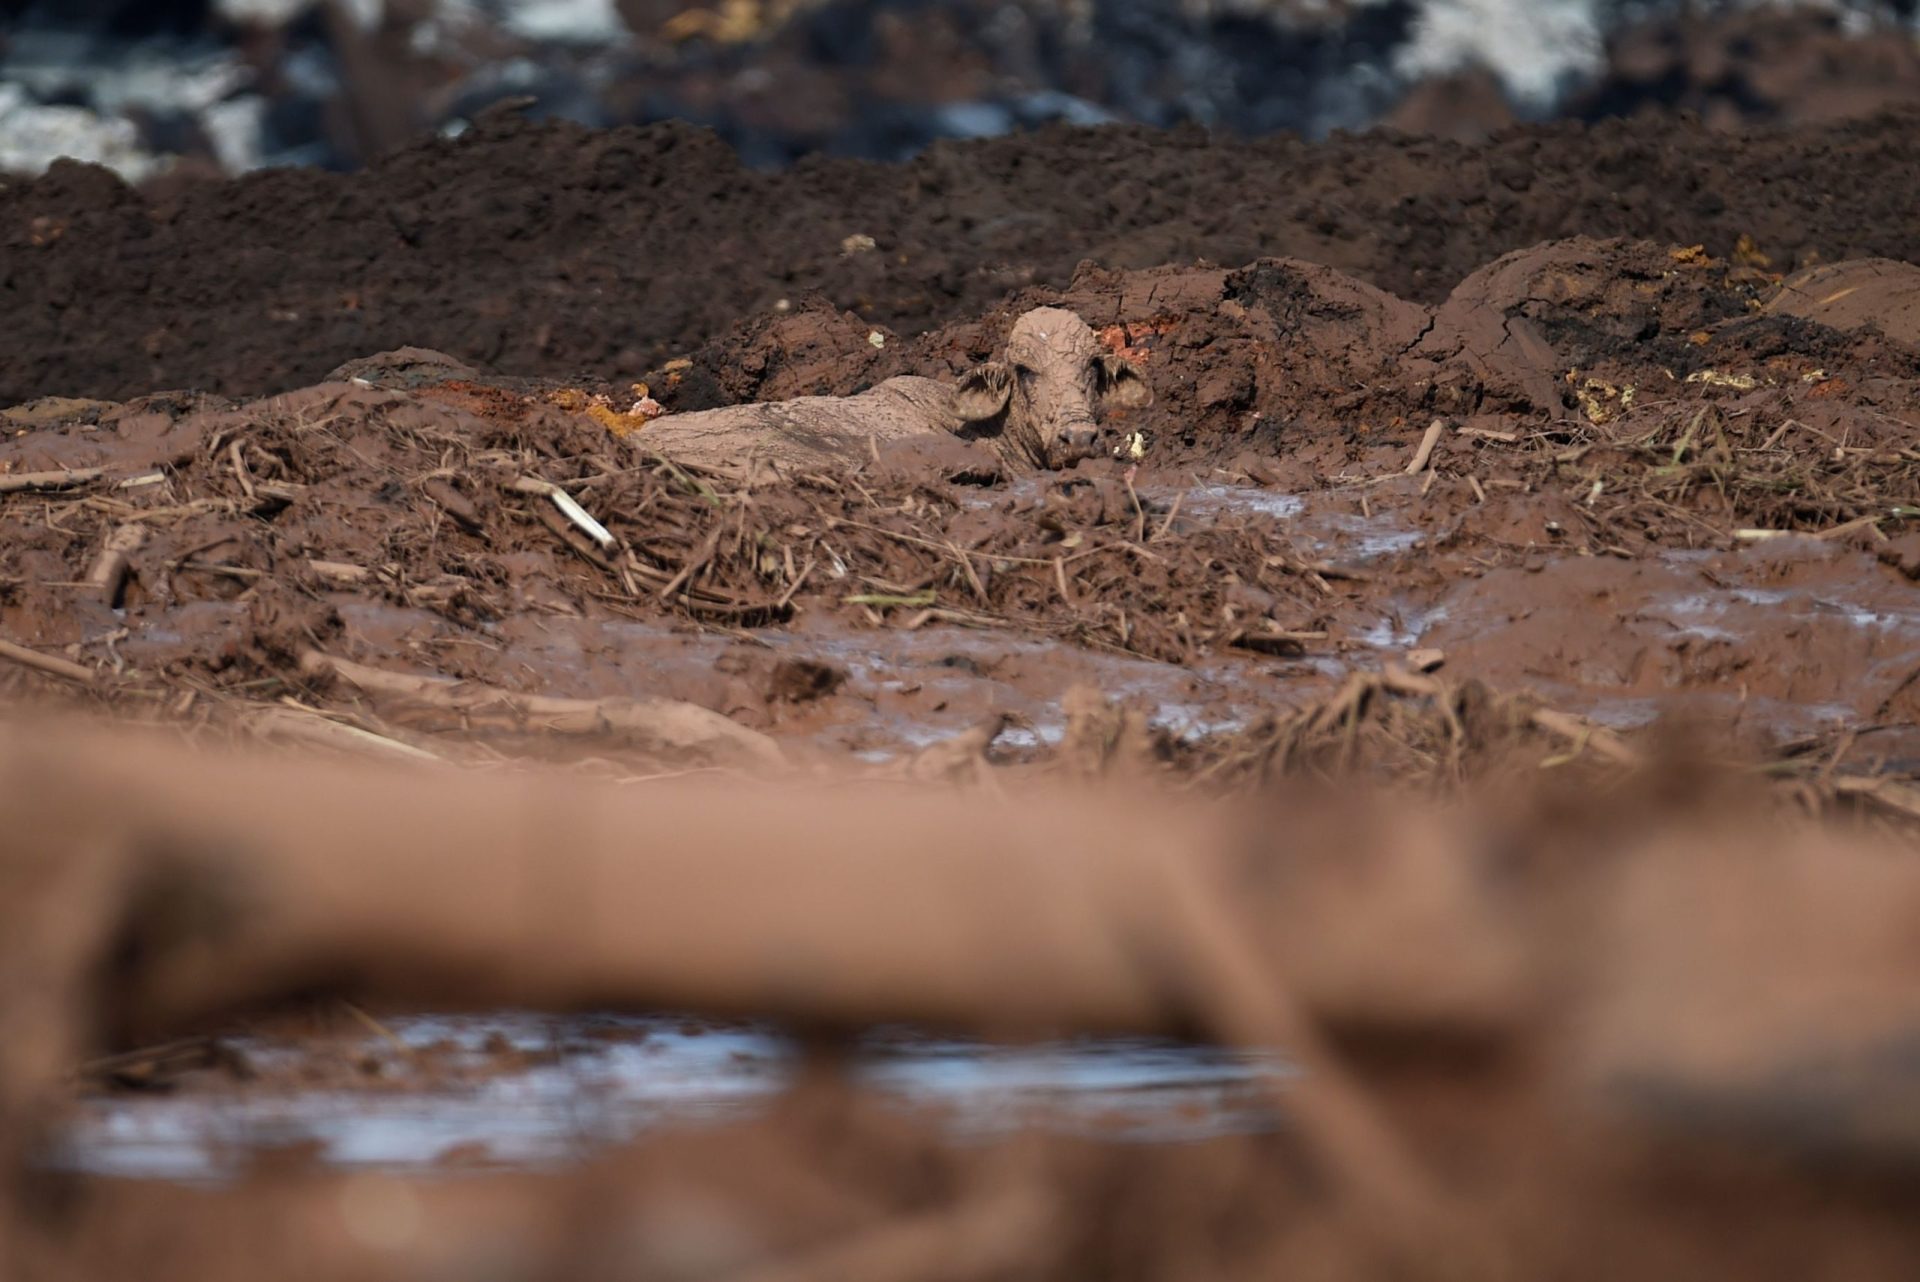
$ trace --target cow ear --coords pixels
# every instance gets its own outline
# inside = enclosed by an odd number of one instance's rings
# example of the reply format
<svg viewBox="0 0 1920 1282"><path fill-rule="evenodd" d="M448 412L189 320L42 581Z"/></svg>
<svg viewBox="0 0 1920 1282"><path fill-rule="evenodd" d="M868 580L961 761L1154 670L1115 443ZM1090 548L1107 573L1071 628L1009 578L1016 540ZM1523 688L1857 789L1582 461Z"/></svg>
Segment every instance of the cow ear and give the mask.
<svg viewBox="0 0 1920 1282"><path fill-rule="evenodd" d="M991 362L974 367L962 375L955 389L953 400L954 410L963 423L981 422L995 417L1006 409L1011 395L1012 379L1011 371L1004 363Z"/></svg>
<svg viewBox="0 0 1920 1282"><path fill-rule="evenodd" d="M1135 366L1120 356L1109 353L1100 353L1095 359L1098 388L1103 397L1115 406L1126 408L1143 408L1153 403L1153 394Z"/></svg>

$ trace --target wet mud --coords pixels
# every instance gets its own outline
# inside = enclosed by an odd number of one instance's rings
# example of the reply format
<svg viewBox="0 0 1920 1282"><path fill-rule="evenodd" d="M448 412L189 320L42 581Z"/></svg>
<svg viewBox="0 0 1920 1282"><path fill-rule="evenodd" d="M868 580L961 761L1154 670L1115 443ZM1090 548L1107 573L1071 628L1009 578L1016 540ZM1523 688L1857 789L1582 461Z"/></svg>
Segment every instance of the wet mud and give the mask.
<svg viewBox="0 0 1920 1282"><path fill-rule="evenodd" d="M148 324L123 294L89 298L10 358L29 392L0 414L0 739L18 826L0 866L0 984L37 1033L0 1046L0 1118L31 1117L0 1190L21 1207L40 1277L114 1270L153 1240L155 1277L205 1273L204 1229L294 1216L312 1276L462 1274L462 1251L495 1239L524 1254L522 1276L1589 1276L1593 1239L1678 1276L1739 1256L1752 1276L1795 1276L1849 1243L1861 1277L1898 1276L1911 1255L1906 861L1920 819L1920 275L1903 215L1803 196L1840 153L1903 164L1901 119L1714 144L1803 164L1793 198L1675 184L1634 228L1592 216L1611 156L1681 155L1707 136L1580 136L1582 196L1526 223L1427 218L1419 198L1358 239L1294 233L1200 254L1146 224L1138 253L1034 255L1010 272L830 243L841 294L796 268L757 297L755 202L856 171L749 179L685 130L582 136L502 120L362 176L279 175L146 199L71 167L0 197L21 214L86 191L71 223L27 223L48 255L8 288L53 290L141 235L224 235L237 264L295 188L387 219L447 329L346 322L319 335L226 319L190 342L197 391L158 391L171 338L198 324L190 301L144 359L61 337L120 297L109 327ZM1110 413L1098 458L1011 476L981 444L938 434L872 447L852 465L691 467L661 453L657 415L798 395L849 395L899 373L953 380L1037 305L1076 311L1155 394ZM727 252L693 260L663 240L623 332L598 302L629 258L593 259L616 220L585 216L577 276L545 280L509 251L473 265L518 295L431 265L460 182L437 180L486 157L537 168L658 147L686 182L740 197L700 208ZM1358 194L1360 156L1396 156L1409 177L1491 163L1554 132L1513 133L1479 151L1383 139L1210 146L1191 172L1308 155ZM1121 131L941 150L889 175L1080 150L1171 164L1170 142ZM673 998L716 1015L784 1014L792 1041L579 1013ZM930 1032L1183 1035L1220 1050L1118 1040L1039 1051L1048 1069ZM294 290L327 234L287 240L256 263ZM167 760L18 719L99 720ZM1408 1165L1475 1189L1472 1209L1429 1205ZM649 860L597 860L615 833L668 834ZM1285 1081L1250 1083L1238 1053L1279 1053ZM633 1240L609 1227L635 1204L666 1217ZM978 242L1030 253L1024 214ZM1760 1218L1766 1242L1730 1247L1726 1225ZM239 1274L272 1243L227 1239Z"/></svg>
<svg viewBox="0 0 1920 1282"><path fill-rule="evenodd" d="M180 1044L167 1055L87 1065L95 1085L47 1158L52 1168L97 1176L231 1184L263 1161L290 1161L298 1151L331 1167L405 1175L564 1167L656 1130L737 1121L758 1116L805 1071L804 1049L777 1029L658 1017L563 1017L519 1013L376 1019L355 1010L280 1020L281 1027ZM894 1034L866 1038L849 1070L855 1088L946 1119L956 1136L973 1140L1027 1129L1157 1144L1271 1129L1279 1123L1270 1092L1287 1071L1276 1057L1138 1040L1088 1040L1016 1047Z"/></svg>
<svg viewBox="0 0 1920 1282"><path fill-rule="evenodd" d="M1352 674L1434 649L1448 678L1544 692L1576 711L1626 726L1682 709L1783 741L1847 724L1889 746L1908 737L1920 651L1907 550L1920 351L1904 321L1920 275L1875 261L1818 268L1785 282L1690 246L1582 239L1545 245L1489 263L1433 309L1293 259L1240 269L1083 270L1065 289L1029 289L981 318L875 348L856 319L813 308L758 322L648 377L666 412L746 399L847 392L898 372L950 377L995 350L1014 314L1043 301L1073 308L1145 373L1155 404L1108 415L1108 442L1141 441L1144 456L1011 479L984 448L936 437L889 446L849 472L682 468L654 450L632 389L498 378L419 350L353 362L329 383L253 400L167 393L118 403L42 400L8 412L16 433L0 447L6 529L0 626L17 642L97 669L105 689L217 720L279 698L342 715L380 700L315 664L313 655L533 697L687 701L807 753L892 760L993 723L993 751L1018 759L1059 740L1067 693L1082 685L1141 702L1159 731L1187 740L1321 701ZM595 544L542 491L558 484L608 535Z"/></svg>

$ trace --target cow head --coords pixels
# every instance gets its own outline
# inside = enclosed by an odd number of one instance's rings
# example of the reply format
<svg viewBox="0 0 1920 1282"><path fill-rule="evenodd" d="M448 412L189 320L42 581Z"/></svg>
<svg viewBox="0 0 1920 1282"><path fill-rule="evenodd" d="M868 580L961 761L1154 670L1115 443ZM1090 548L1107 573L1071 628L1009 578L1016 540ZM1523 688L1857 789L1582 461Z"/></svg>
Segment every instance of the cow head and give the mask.
<svg viewBox="0 0 1920 1282"><path fill-rule="evenodd" d="M968 370L954 390L954 408L964 427L981 427L1003 418L999 434L1003 452L1036 467L1058 468L1099 452L1095 409L1104 403L1137 408L1152 403L1152 393L1131 363L1103 349L1086 323L1071 311L1042 307L1021 315L1011 330L1004 359Z"/></svg>

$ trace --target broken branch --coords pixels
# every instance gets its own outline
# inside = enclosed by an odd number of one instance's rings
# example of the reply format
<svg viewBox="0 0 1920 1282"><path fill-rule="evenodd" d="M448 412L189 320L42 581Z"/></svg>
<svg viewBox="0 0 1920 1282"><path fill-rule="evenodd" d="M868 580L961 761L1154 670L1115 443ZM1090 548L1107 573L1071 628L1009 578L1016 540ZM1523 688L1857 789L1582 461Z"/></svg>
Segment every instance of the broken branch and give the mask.
<svg viewBox="0 0 1920 1282"><path fill-rule="evenodd" d="M1444 420L1434 419L1427 429L1406 469L1406 475L1416 475L1426 468L1445 430Z"/></svg>
<svg viewBox="0 0 1920 1282"><path fill-rule="evenodd" d="M785 757L773 740L707 708L673 700L583 699L521 694L476 683L440 677L390 672L308 650L301 658L301 671L310 677L335 676L368 694L395 700L394 718L429 728L492 728L568 735L608 737L663 754L691 753L706 758L771 767L784 766Z"/></svg>
<svg viewBox="0 0 1920 1282"><path fill-rule="evenodd" d="M94 685L98 679L94 670L78 664L0 639L0 657L43 673L83 685Z"/></svg>

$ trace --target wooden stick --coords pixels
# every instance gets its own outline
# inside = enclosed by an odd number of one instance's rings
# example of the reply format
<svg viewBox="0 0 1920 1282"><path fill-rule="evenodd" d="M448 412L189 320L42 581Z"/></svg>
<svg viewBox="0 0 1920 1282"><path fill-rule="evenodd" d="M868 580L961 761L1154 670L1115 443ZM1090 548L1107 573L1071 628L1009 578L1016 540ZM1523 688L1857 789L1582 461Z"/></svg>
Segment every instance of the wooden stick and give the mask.
<svg viewBox="0 0 1920 1282"><path fill-rule="evenodd" d="M345 584L362 583L370 577L370 572L366 568L354 564L315 559L309 559L308 569L318 576L333 582Z"/></svg>
<svg viewBox="0 0 1920 1282"><path fill-rule="evenodd" d="M231 466L242 489L249 500L256 498L256 490L244 457L244 442L236 438L229 446L229 455Z"/></svg>
<svg viewBox="0 0 1920 1282"><path fill-rule="evenodd" d="M395 700L394 719L423 725L462 729L474 727L613 738L652 751L777 768L785 765L785 756L773 740L707 708L674 700L581 699L521 694L473 682L385 671L309 650L300 659L303 674L335 676L367 693Z"/></svg>
<svg viewBox="0 0 1920 1282"><path fill-rule="evenodd" d="M1848 522L1819 531L1812 536L1819 539L1835 539L1863 529L1871 529L1879 535L1878 523L1886 517L1876 514L1857 518Z"/></svg>
<svg viewBox="0 0 1920 1282"><path fill-rule="evenodd" d="M127 523L116 527L109 535L87 578L87 582L109 608L119 607L123 590L131 569L131 556L145 542L145 528L137 524Z"/></svg>
<svg viewBox="0 0 1920 1282"><path fill-rule="evenodd" d="M1600 755L1620 765L1637 766L1644 764L1644 757L1612 731L1569 714L1549 709L1541 709L1531 713L1531 721L1537 727L1557 736L1592 749Z"/></svg>
<svg viewBox="0 0 1920 1282"><path fill-rule="evenodd" d="M1445 430L1445 422L1441 419L1435 419L1429 426L1406 469L1406 475L1415 475L1426 468Z"/></svg>
<svg viewBox="0 0 1920 1282"><path fill-rule="evenodd" d="M93 669L0 639L0 657L46 674L87 686L96 685L97 675Z"/></svg>
<svg viewBox="0 0 1920 1282"><path fill-rule="evenodd" d="M614 536L589 514L562 488L554 483L537 478L522 477L515 480L510 486L515 492L546 496L566 518L602 548L612 548L616 542Z"/></svg>
<svg viewBox="0 0 1920 1282"><path fill-rule="evenodd" d="M248 729L264 738L279 739L399 760L418 761L438 761L444 759L431 751L314 713L288 708L266 708L250 715L244 722Z"/></svg>
<svg viewBox="0 0 1920 1282"><path fill-rule="evenodd" d="M48 490L69 488L98 479L106 473L104 468L80 468L4 475L0 475L0 494L36 490Z"/></svg>

